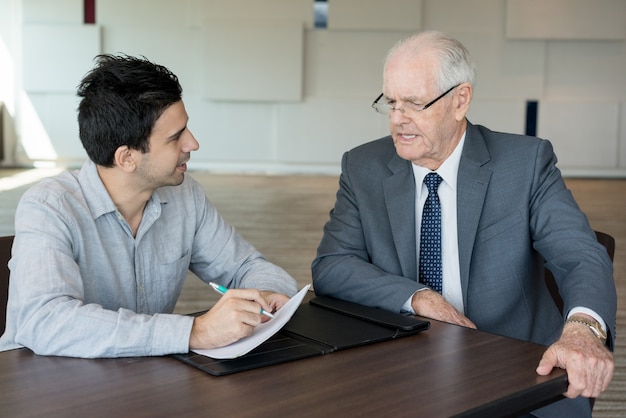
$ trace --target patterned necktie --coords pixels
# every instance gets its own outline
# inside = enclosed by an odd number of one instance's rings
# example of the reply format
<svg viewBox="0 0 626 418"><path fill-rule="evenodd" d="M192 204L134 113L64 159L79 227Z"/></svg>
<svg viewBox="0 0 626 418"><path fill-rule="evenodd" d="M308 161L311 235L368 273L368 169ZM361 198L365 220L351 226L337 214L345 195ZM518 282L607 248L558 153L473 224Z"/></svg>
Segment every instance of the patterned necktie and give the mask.
<svg viewBox="0 0 626 418"><path fill-rule="evenodd" d="M424 180L429 192L423 208L420 237L419 273L420 283L427 285L432 289L440 293L442 292L442 263L441 240L441 210L440 203L437 191L442 179L437 173L433 172L427 175Z"/></svg>

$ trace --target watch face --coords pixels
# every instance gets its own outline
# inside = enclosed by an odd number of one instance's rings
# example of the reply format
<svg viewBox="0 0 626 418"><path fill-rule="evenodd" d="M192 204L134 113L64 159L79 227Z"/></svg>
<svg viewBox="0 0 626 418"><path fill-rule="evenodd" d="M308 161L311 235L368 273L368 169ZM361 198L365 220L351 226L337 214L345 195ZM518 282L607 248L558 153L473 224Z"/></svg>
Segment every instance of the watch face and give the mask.
<svg viewBox="0 0 626 418"><path fill-rule="evenodd" d="M593 330L596 336L604 342L607 340L607 334L601 327L597 326L592 327L594 328Z"/></svg>
<svg viewBox="0 0 626 418"><path fill-rule="evenodd" d="M607 338L607 334L606 333L602 328L600 324L596 321L592 321L591 326L595 329L597 336L605 340Z"/></svg>

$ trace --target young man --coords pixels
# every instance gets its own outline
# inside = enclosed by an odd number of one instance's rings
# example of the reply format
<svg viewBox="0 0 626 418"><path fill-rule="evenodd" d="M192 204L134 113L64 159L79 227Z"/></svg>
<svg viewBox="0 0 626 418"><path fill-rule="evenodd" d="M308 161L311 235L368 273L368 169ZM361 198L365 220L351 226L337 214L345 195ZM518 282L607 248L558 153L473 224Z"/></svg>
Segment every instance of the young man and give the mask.
<svg viewBox="0 0 626 418"><path fill-rule="evenodd" d="M297 290L295 280L280 268L270 263L223 220L207 199L200 185L185 173L191 152L200 147L187 126L188 118L182 98L182 89L176 76L166 68L146 60L127 56L102 55L97 58L97 65L82 81L78 93L81 98L78 117L81 141L89 158L82 168L45 180L25 193L17 208L12 256L6 331L0 340L0 351L26 346L38 354L83 357L111 357L163 355L224 346L252 333L256 325L265 320L260 310L271 312L281 307ZM205 282L214 281L231 289L205 314L195 318L172 313L189 269Z"/></svg>
<svg viewBox="0 0 626 418"><path fill-rule="evenodd" d="M550 142L541 139L493 132L466 120L472 96L475 71L466 48L458 41L438 32L423 32L400 42L390 51L384 69L383 92L371 106L388 116L391 135L355 148L344 155L337 199L312 267L315 292L399 312L406 311L431 318L550 346L536 369L539 374L548 374L554 366L566 369L569 376L568 399L533 412L536 416L591 416L588 400L581 397L597 397L609 385L614 367L611 351L615 336L616 298L611 259L597 240L585 217L563 183ZM563 314L555 305L543 280L544 260L554 275L566 305Z"/></svg>

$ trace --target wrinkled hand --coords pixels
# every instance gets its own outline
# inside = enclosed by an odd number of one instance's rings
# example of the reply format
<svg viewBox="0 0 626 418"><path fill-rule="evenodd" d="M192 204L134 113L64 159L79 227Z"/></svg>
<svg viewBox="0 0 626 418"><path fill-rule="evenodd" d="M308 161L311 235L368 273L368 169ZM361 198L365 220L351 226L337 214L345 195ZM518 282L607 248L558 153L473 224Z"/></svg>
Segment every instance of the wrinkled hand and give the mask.
<svg viewBox="0 0 626 418"><path fill-rule="evenodd" d="M605 391L611 381L614 369L614 362L613 355L592 332L586 325L575 323L567 323L564 328L560 339L550 346L544 354L536 370L539 375L548 375L555 366L567 370L569 385L564 395L569 398L580 396L591 398L597 397L601 392Z"/></svg>
<svg viewBox="0 0 626 418"><path fill-rule="evenodd" d="M417 315L466 327L475 329L476 325L447 301L437 292L430 290L424 290L414 293L411 303L413 309Z"/></svg>
<svg viewBox="0 0 626 418"><path fill-rule="evenodd" d="M189 342L189 349L207 349L225 346L251 334L256 326L262 322L268 320L266 316L261 315L261 309L271 313L284 304L280 295L269 292L261 292L255 289L229 289L208 312L194 319Z"/></svg>

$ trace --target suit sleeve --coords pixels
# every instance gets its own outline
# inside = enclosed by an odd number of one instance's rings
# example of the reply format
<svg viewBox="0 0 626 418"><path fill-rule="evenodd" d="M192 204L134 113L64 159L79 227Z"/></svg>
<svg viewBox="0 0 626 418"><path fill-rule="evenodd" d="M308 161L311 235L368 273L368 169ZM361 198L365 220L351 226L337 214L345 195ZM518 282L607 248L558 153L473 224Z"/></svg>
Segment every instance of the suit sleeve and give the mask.
<svg viewBox="0 0 626 418"><path fill-rule="evenodd" d="M348 152L342 157L342 169L335 205L330 214L330 219L324 227L323 237L318 248L317 255L312 265L313 282L316 294L329 295L343 299L400 313L403 305L413 293L423 287L413 278L404 277L400 268L394 268L397 263L397 251L390 236L389 228L386 224L388 215L385 210L381 180L384 176L383 167L379 167L366 159ZM407 228L415 227L408 224Z"/></svg>
<svg viewBox="0 0 626 418"><path fill-rule="evenodd" d="M530 220L535 249L546 259L546 265L553 274L564 302L565 315L574 307L581 306L592 310L602 317L606 324L610 334L608 342L609 347L614 347L616 311L617 305L612 263L605 249L597 240L584 213L580 209L570 191L562 185L563 181L559 171L556 167L556 159L552 147L548 141L541 141L538 149L536 161L536 176L530 203Z"/></svg>

